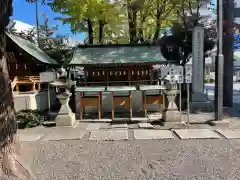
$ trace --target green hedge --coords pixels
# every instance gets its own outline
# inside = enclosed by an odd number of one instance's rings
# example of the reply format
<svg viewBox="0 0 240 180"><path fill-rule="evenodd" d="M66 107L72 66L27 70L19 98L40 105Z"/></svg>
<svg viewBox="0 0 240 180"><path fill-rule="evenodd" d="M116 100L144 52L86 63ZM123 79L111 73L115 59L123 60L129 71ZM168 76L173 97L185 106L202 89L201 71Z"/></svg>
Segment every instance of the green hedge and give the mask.
<svg viewBox="0 0 240 180"><path fill-rule="evenodd" d="M23 109L25 110L21 110L16 113L16 116L15 116L18 123L19 128L30 128L38 126L43 125L44 121L45 121L45 117L42 112L41 112L37 110Z"/></svg>

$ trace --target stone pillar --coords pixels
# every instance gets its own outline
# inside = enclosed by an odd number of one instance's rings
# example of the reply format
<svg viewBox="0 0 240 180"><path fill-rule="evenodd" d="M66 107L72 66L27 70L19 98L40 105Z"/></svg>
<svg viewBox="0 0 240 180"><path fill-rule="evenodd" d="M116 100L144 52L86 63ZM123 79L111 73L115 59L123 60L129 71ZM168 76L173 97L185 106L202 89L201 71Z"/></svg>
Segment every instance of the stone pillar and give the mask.
<svg viewBox="0 0 240 180"><path fill-rule="evenodd" d="M208 101L207 97L204 93L204 44L204 28L202 27L195 27L193 31L192 42L193 42L192 51L192 99L190 104L192 112L193 111L212 110L213 106L212 102Z"/></svg>
<svg viewBox="0 0 240 180"><path fill-rule="evenodd" d="M180 122L181 120L181 115L175 102L176 97L179 92L179 91L175 85L170 85L168 89L164 92L165 94L165 106L166 108L163 113L163 120L166 122Z"/></svg>
<svg viewBox="0 0 240 180"><path fill-rule="evenodd" d="M64 93L57 95L57 97L59 100L61 104L61 107L56 118L56 126L75 126L76 124L75 114L74 114L69 106L69 102L71 94L72 93L67 92L65 93Z"/></svg>

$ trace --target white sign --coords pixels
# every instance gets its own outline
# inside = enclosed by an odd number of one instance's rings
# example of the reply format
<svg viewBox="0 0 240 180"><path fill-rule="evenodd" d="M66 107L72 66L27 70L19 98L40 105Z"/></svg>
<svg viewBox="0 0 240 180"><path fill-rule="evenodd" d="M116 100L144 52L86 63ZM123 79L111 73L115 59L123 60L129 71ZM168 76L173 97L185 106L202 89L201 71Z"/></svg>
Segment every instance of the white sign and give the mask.
<svg viewBox="0 0 240 180"><path fill-rule="evenodd" d="M186 83L191 83L192 81L192 67L187 65L185 67L185 77Z"/></svg>
<svg viewBox="0 0 240 180"><path fill-rule="evenodd" d="M160 70L160 77L163 79L164 78L168 75L169 71L169 67L167 66L162 66Z"/></svg>
<svg viewBox="0 0 240 180"><path fill-rule="evenodd" d="M178 68L178 81L177 82L181 84L184 82L183 69L182 65L181 67L180 65Z"/></svg>
<svg viewBox="0 0 240 180"><path fill-rule="evenodd" d="M203 63L204 53L204 28L202 27L195 27L193 31L193 43L192 62L192 66L193 70L192 81L193 85L192 88L194 93L201 92L203 92L204 84L204 79L203 81L204 75L204 71L203 67L204 67Z"/></svg>
<svg viewBox="0 0 240 180"><path fill-rule="evenodd" d="M56 79L56 73L54 72L41 72L40 75L40 82L46 82L44 83L50 82L48 83L55 81Z"/></svg>
<svg viewBox="0 0 240 180"><path fill-rule="evenodd" d="M169 72L170 80L169 80L171 84L174 84L176 81L176 67L173 65L171 65L169 69Z"/></svg>

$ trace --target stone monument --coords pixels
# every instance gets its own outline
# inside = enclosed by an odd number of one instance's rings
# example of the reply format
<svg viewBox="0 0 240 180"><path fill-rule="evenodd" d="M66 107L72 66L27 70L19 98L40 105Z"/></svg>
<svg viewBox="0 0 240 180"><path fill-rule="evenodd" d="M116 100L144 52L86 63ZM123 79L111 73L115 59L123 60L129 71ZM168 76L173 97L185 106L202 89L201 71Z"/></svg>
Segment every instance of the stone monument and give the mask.
<svg viewBox="0 0 240 180"><path fill-rule="evenodd" d="M210 111L213 109L213 105L211 101L208 100L206 95L204 93L204 43L204 27L195 27L193 31L193 36L192 43L193 41L192 58L192 94L190 106L192 111Z"/></svg>
<svg viewBox="0 0 240 180"><path fill-rule="evenodd" d="M66 77L62 76L61 77L50 84L53 86L57 88L58 88L58 92L57 97L59 100L61 104L61 107L55 120L56 120L56 126L72 126L72 127L76 125L76 121L75 114L74 114L69 106L69 102L71 94L70 89L72 84L70 79L69 81Z"/></svg>

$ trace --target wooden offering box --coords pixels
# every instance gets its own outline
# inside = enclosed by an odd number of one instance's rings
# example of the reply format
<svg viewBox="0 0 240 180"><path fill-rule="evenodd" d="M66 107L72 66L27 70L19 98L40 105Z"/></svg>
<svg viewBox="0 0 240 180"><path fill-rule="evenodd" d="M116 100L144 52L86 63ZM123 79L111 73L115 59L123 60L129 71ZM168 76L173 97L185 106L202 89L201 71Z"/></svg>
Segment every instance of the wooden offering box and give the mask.
<svg viewBox="0 0 240 180"><path fill-rule="evenodd" d="M80 92L80 120L84 119L83 118L83 115L85 107L89 106L96 107L97 105L98 109L98 118L101 119L102 113L102 92L106 91L105 90L105 87L80 87L75 90L78 92ZM85 96L85 93L94 93L94 92L98 94L98 95L89 96Z"/></svg>
<svg viewBox="0 0 240 180"><path fill-rule="evenodd" d="M131 120L132 118L132 91L136 91L136 87L132 86L116 86L114 87L107 87L107 91L110 92L112 92L112 120L114 120L115 116L115 105L117 105L127 107L129 108L130 118ZM115 95L116 92L128 92L128 93L127 97L125 94L124 96L120 95Z"/></svg>
<svg viewBox="0 0 240 180"><path fill-rule="evenodd" d="M164 97L163 90L167 89L164 87L166 86L156 85L151 85L149 86L141 85L139 88L140 91L142 91L142 99L143 105L142 103L143 108L144 116L147 117L147 105L149 104L153 104L164 105ZM147 90L148 91L150 90L159 90L159 94L146 94Z"/></svg>

